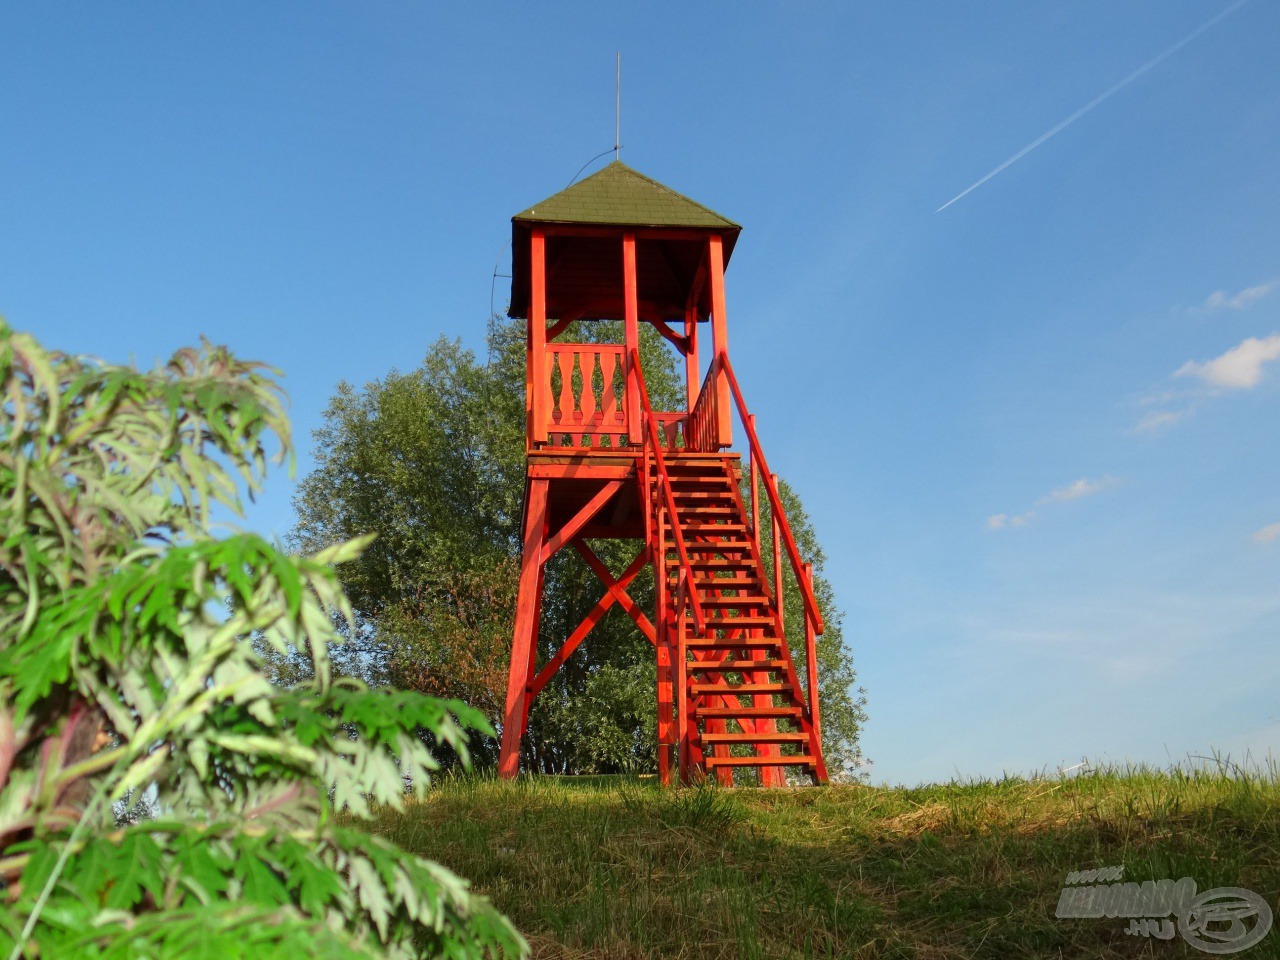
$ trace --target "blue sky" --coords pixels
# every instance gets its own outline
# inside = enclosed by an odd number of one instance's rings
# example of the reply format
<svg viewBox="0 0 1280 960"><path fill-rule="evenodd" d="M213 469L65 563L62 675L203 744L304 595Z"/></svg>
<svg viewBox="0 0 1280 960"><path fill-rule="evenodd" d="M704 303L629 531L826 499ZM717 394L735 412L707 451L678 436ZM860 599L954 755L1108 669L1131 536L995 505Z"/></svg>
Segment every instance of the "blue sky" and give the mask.
<svg viewBox="0 0 1280 960"><path fill-rule="evenodd" d="M302 447L338 379L360 382L414 364L441 333L481 348L495 260L506 273L510 214L562 188L586 160L613 144L613 54L624 53L623 160L746 225L728 274L731 350L773 465L801 491L824 543L871 712L864 743L875 780L914 782L1110 759L1164 763L1191 753L1280 754L1280 77L1280 5L1247 2L951 207L939 206L1230 6L1206 0L1072 3L695 5L323 3L5 5L0 11L0 315L59 348L148 362L204 335L283 368ZM281 533L290 525L291 480L280 473L248 519L256 530Z"/></svg>

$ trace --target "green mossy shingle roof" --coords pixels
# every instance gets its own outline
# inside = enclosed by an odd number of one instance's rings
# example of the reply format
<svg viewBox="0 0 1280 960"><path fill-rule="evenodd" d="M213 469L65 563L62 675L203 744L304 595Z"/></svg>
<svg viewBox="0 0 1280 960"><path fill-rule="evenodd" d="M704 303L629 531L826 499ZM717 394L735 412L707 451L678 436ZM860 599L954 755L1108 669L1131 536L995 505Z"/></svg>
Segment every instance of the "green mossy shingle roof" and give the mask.
<svg viewBox="0 0 1280 960"><path fill-rule="evenodd" d="M596 173L514 216L513 221L532 223L560 223L739 230L740 225L616 160Z"/></svg>

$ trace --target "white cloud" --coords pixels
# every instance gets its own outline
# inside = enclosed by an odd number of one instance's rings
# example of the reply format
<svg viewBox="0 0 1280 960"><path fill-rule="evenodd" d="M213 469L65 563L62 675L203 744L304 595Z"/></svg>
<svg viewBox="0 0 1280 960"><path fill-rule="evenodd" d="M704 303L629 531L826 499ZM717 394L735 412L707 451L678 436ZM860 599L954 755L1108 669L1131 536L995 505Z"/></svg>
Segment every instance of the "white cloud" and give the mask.
<svg viewBox="0 0 1280 960"><path fill-rule="evenodd" d="M1251 337L1216 358L1202 362L1189 361L1175 372L1174 376L1193 376L1211 385L1225 389L1249 389L1257 385L1262 379L1264 364L1280 359L1280 333L1262 339Z"/></svg>
<svg viewBox="0 0 1280 960"><path fill-rule="evenodd" d="M1276 522L1263 527L1253 534L1253 538L1256 542L1263 543L1268 543L1280 539L1280 522Z"/></svg>
<svg viewBox="0 0 1280 960"><path fill-rule="evenodd" d="M1154 432L1170 426L1177 422L1190 411L1185 410L1181 411L1161 411L1149 414L1142 419L1133 429L1137 432Z"/></svg>
<svg viewBox="0 0 1280 960"><path fill-rule="evenodd" d="M1037 500L1035 505L1042 506L1069 502L1098 493L1119 483L1119 479L1110 475L1105 475L1097 480L1082 478L1055 490ZM1022 527L1028 524L1036 515L1035 509L1018 514L997 513L987 518L987 529L994 530Z"/></svg>
<svg viewBox="0 0 1280 960"><path fill-rule="evenodd" d="M1280 286L1280 281L1274 280L1246 288L1233 295L1229 295L1223 290L1218 290L1209 295L1203 304L1201 309L1211 312L1225 309L1242 310L1265 297L1273 290Z"/></svg>
<svg viewBox="0 0 1280 960"><path fill-rule="evenodd" d="M1107 475L1097 480L1090 480L1086 478L1081 478L1066 486L1052 491L1036 503L1042 505L1052 503L1068 502L1098 493L1118 483L1118 478Z"/></svg>
<svg viewBox="0 0 1280 960"><path fill-rule="evenodd" d="M1034 511L1028 511L1024 513L1011 516L1005 513L995 514L988 518L987 523L988 529L997 530L1007 527L1023 527L1035 516Z"/></svg>

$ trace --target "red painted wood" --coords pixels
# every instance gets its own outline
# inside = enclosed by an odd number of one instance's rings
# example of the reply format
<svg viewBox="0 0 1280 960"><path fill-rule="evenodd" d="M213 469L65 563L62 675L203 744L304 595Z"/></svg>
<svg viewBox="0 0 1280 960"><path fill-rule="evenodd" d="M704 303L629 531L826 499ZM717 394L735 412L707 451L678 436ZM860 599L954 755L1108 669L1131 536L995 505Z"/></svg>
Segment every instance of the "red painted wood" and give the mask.
<svg viewBox="0 0 1280 960"><path fill-rule="evenodd" d="M536 696L577 649L607 612L618 601L614 593L606 591L605 595L601 598L555 654L537 675L532 683L532 694ZM624 590L635 578L645 565L648 559L647 552L642 550L617 580L616 585Z"/></svg>
<svg viewBox="0 0 1280 960"><path fill-rule="evenodd" d="M545 398L542 386L547 379L545 346L546 342L546 296L545 237L542 230L536 228L530 233L530 265L529 354L527 404L529 411L528 435L534 444L544 443L547 439Z"/></svg>
<svg viewBox="0 0 1280 960"><path fill-rule="evenodd" d="M529 484L526 507L523 553L503 728L498 774L505 778L515 777L518 769L518 756L526 722L531 674L528 663L536 653L536 628L540 603L541 547L546 530L548 480L533 479Z"/></svg>
<svg viewBox="0 0 1280 960"><path fill-rule="evenodd" d="M711 776L724 785L734 783L734 768L753 769L761 786L785 784L784 767L797 764L825 783L817 699L815 637L823 627L812 589L812 570L802 565L779 496L728 356L724 268L726 238L717 231L541 225L531 229L527 418L528 477L523 553L499 769L502 776L514 776L530 704L613 606L621 606L655 647L659 780L689 783ZM546 561L567 544L575 547L605 587L605 593L541 671L537 669L539 619ZM696 238L704 252L680 307L642 300L637 269L662 269L662 261L636 246L660 238ZM640 365L638 323L649 322L685 355L685 411L654 412ZM597 286L577 284L571 293L557 287L556 258L567 244L547 245L547 235L608 237L622 249L621 275L613 263L601 265L613 279ZM806 677L802 685L787 641L781 604L784 548L804 598ZM582 315L623 319L624 344L551 343ZM595 537L644 537L644 548L621 577L614 577L584 540ZM734 406L747 432L751 509L743 503L736 454L719 456L730 443ZM646 561L655 567L655 610L650 616L627 592ZM761 557L761 481L775 523L773 557ZM713 356L705 378L699 385L699 316L710 320ZM666 284L685 268L667 256ZM732 756L730 747L750 746L751 756ZM548 328L548 303L559 318Z"/></svg>
<svg viewBox="0 0 1280 960"><path fill-rule="evenodd" d="M778 516L785 546L794 571L801 582L801 589L806 605L813 613L816 633L823 633L823 620L811 587L799 576L802 560L783 507L777 487L770 472L758 437L755 431L738 382L728 357L724 356L722 360L724 373L748 436L752 458L758 462L770 501L771 509Z"/></svg>
<svg viewBox="0 0 1280 960"><path fill-rule="evenodd" d="M687 411L691 414L696 403L700 385L699 381L700 375L698 344L698 330L696 304L691 302L686 308L684 321L686 345L685 360ZM694 448L686 441L686 447Z"/></svg>
<svg viewBox="0 0 1280 960"><path fill-rule="evenodd" d="M805 643L807 667L807 685L811 723L817 739L821 743L821 730L815 628L813 618L806 614L805 619ZM807 562L804 566L804 578L812 591L813 565Z"/></svg>
<svg viewBox="0 0 1280 960"><path fill-rule="evenodd" d="M713 234L708 240L708 276L711 298L711 317L713 340L713 354L716 359L727 356L727 318L724 279L723 243L721 236ZM716 378L716 401L718 417L715 427L715 440L719 447L731 446L732 432L729 404L728 389L721 375Z"/></svg>
<svg viewBox="0 0 1280 960"><path fill-rule="evenodd" d="M622 489L623 483L620 479L608 482L552 537L543 545L542 560L544 564L566 543L575 538L584 525L593 518L609 499Z"/></svg>
<svg viewBox="0 0 1280 960"><path fill-rule="evenodd" d="M772 534L772 557L774 594L777 599L777 612L779 632L785 634L785 585L783 581L781 524L778 510L772 510L771 514ZM776 487L778 480L777 474L772 474L771 478L772 484Z"/></svg>
<svg viewBox="0 0 1280 960"><path fill-rule="evenodd" d="M635 364L635 370L628 369L628 374L638 373L639 332L638 327L639 310L636 259L636 238L634 233L626 233L622 241L624 297L625 312L624 321L624 336L629 364ZM629 441L634 445L642 444L642 434L638 399L630 389L627 394L626 412L627 416Z"/></svg>
<svg viewBox="0 0 1280 960"><path fill-rule="evenodd" d="M639 364L638 350L631 350L630 357L632 379L635 385L635 394L639 400L644 417L644 424L657 475L657 484L665 498L665 506L672 520L672 534L682 570L691 578L688 553L678 519L670 477L667 471L653 418L653 412ZM695 591L689 598L696 627L700 633L705 630L705 618Z"/></svg>
<svg viewBox="0 0 1280 960"><path fill-rule="evenodd" d="M573 545L607 589L637 625L648 640L656 646L657 642L656 631L648 618L629 595L622 589L603 563L583 540L574 540Z"/></svg>

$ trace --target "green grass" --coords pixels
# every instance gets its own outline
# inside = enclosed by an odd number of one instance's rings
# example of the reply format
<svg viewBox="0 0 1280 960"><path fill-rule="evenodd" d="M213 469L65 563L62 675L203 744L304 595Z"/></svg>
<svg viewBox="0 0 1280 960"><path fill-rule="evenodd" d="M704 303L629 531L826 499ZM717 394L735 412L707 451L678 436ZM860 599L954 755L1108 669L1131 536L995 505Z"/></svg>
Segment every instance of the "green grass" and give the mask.
<svg viewBox="0 0 1280 960"><path fill-rule="evenodd" d="M1168 942L1126 936L1122 919L1058 920L1053 914L1067 872L1123 864L1127 881L1193 876L1200 889L1239 885L1261 894L1276 908L1280 887L1280 778L1276 770L1240 777L1221 764L1212 769L1103 771L1070 778L1000 780L908 788L837 787L773 790L707 788L666 791L634 778L529 778L506 784L478 777L443 782L401 814L383 814L377 829L407 848L439 860L471 880L517 923L541 958L731 958L741 960L818 957L964 958L1206 957L1177 938ZM1280 957L1280 928L1275 930L1243 958Z"/></svg>

